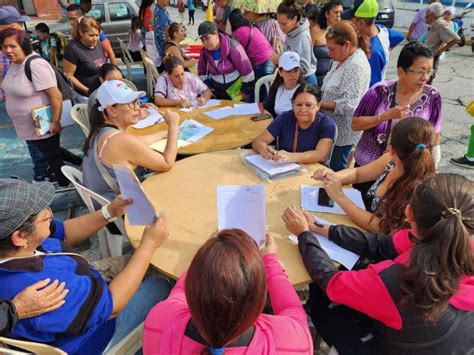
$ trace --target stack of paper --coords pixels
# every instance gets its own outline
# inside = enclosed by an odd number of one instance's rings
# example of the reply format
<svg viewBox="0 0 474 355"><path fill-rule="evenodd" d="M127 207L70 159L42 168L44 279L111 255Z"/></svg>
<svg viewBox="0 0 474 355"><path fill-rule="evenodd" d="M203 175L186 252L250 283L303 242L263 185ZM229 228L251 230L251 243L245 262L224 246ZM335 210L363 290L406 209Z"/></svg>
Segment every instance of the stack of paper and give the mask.
<svg viewBox="0 0 474 355"><path fill-rule="evenodd" d="M164 119L162 115L154 109L150 107L148 109L147 107L148 115L146 117L138 121L136 124L132 125L133 128L138 129L143 129L154 125L160 123L165 120Z"/></svg>
<svg viewBox="0 0 474 355"><path fill-rule="evenodd" d="M233 116L244 115L261 114L262 112L260 109L259 104L255 103L248 104L244 103L242 104L236 104L232 107L224 107L203 113L213 119L218 120L226 117Z"/></svg>
<svg viewBox="0 0 474 355"><path fill-rule="evenodd" d="M316 233L312 233L318 241L321 247L328 255L331 259L340 263L350 271L354 266L360 257L360 256L348 250L341 247L324 236ZM292 234L288 238L293 242L297 244L298 242L297 236ZM318 222L324 224L330 225L334 225L334 224L325 220L318 218Z"/></svg>
<svg viewBox="0 0 474 355"><path fill-rule="evenodd" d="M231 228L236 228L245 231L248 235L254 239L259 247L264 245L266 238L266 223L265 200L265 190L263 185L228 185L217 187L217 203L218 225L219 230Z"/></svg>
<svg viewBox="0 0 474 355"><path fill-rule="evenodd" d="M256 154L254 155L249 155L245 156L245 158L249 164L263 172L270 178L289 173L294 172L301 170L301 165L296 163L290 163L282 161L276 161L264 159L260 154Z"/></svg>
<svg viewBox="0 0 474 355"><path fill-rule="evenodd" d="M219 105L221 104L221 101L216 99L210 99L203 105L199 105L197 102L197 100L194 100L192 101L192 105L196 108L206 108Z"/></svg>
<svg viewBox="0 0 474 355"><path fill-rule="evenodd" d="M217 109L206 112L203 114L215 120L217 120L231 116L235 115L234 114L234 108L232 107L224 107Z"/></svg>
<svg viewBox="0 0 474 355"><path fill-rule="evenodd" d="M213 128L204 125L193 119L190 119L183 121L179 128L179 135L178 139L190 142L195 142L208 134L214 130Z"/></svg>
<svg viewBox="0 0 474 355"><path fill-rule="evenodd" d="M322 206L318 205L317 201L320 187L318 186L301 185L301 207L306 210L315 212L332 213L332 214L347 215L338 204L334 202L334 207L330 207ZM355 204L359 207L365 210L365 206L360 191L352 188L344 188L343 191L346 196Z"/></svg>

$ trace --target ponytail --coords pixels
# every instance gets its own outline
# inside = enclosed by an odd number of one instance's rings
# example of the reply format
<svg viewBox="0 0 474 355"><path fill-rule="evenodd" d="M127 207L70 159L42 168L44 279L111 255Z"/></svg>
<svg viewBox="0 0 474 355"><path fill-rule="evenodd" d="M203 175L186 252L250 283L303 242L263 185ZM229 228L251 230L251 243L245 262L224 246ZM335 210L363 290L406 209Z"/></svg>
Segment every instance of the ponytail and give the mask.
<svg viewBox="0 0 474 355"><path fill-rule="evenodd" d="M458 290L461 275L474 275L474 254L470 238L474 231L474 202L473 197L474 183L463 176L452 174L439 174L431 177L426 180L416 188L410 202L418 234L413 240L416 244L410 251L410 265L403 266L399 276L402 298L401 305L414 307L423 319L434 322L447 307L450 299Z"/></svg>
<svg viewBox="0 0 474 355"><path fill-rule="evenodd" d="M336 44L343 45L347 42L350 42L353 47L360 48L366 55L368 59L370 56L369 40L367 36L364 36L360 34L354 24L351 21L343 20L331 27L330 27L326 34L326 39L332 39Z"/></svg>
<svg viewBox="0 0 474 355"><path fill-rule="evenodd" d="M283 0L277 8L277 14L282 14L286 15L288 19L292 19L297 16L297 21L299 22L303 16L303 12L299 5L296 2L296 0Z"/></svg>
<svg viewBox="0 0 474 355"><path fill-rule="evenodd" d="M361 49L365 54L368 57L366 58L370 58L370 48L368 36L362 35L357 31L357 47Z"/></svg>
<svg viewBox="0 0 474 355"><path fill-rule="evenodd" d="M380 218L380 228L383 233L389 234L401 228L407 227L405 219L404 211L415 188L421 181L435 173L435 169L434 162L431 156L431 151L434 140L435 134L432 124L422 118L412 117L403 120L393 127L391 138L391 147L403 164L403 173L387 190L380 202L379 206L375 212L374 215Z"/></svg>

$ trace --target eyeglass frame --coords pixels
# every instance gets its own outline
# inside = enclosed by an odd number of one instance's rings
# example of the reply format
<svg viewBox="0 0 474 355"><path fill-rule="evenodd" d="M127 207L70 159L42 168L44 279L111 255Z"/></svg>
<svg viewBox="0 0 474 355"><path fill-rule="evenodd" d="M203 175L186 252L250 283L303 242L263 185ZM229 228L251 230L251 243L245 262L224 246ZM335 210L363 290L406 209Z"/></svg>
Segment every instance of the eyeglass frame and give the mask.
<svg viewBox="0 0 474 355"><path fill-rule="evenodd" d="M414 70L409 68L405 69L403 69L407 72L414 73L412 74L419 76L417 77L421 78L426 75L430 78L434 71L433 69L429 71L421 70L423 69L418 70Z"/></svg>
<svg viewBox="0 0 474 355"><path fill-rule="evenodd" d="M298 110L298 111L304 108L308 110L314 109L317 105L318 107L318 102L314 103L311 103L311 106L309 106L309 103L298 103L292 102L292 106L294 110ZM298 105L300 106L297 106Z"/></svg>
<svg viewBox="0 0 474 355"><path fill-rule="evenodd" d="M44 208L48 211L49 211L49 216L33 222L32 225L36 226L47 221L52 221L54 217L54 215L52 209L49 207Z"/></svg>

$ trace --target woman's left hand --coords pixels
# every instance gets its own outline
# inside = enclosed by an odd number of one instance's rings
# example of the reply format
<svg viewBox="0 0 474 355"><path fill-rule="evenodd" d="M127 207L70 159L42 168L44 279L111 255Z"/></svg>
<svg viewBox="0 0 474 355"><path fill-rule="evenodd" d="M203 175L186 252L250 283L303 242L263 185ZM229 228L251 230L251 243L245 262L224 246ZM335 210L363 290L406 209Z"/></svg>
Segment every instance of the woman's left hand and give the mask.
<svg viewBox="0 0 474 355"><path fill-rule="evenodd" d="M206 102L206 98L201 96L201 98L200 96L197 100L197 104L200 106L204 105Z"/></svg>
<svg viewBox="0 0 474 355"><path fill-rule="evenodd" d="M291 153L288 152L284 150L278 150L280 151L276 151L272 158L273 160L278 161L291 162L292 160Z"/></svg>
<svg viewBox="0 0 474 355"><path fill-rule="evenodd" d="M59 133L60 129L61 131L61 126L60 121L52 121L50 125L50 134L54 134L52 135Z"/></svg>
<svg viewBox="0 0 474 355"><path fill-rule="evenodd" d="M288 207L282 215L282 219L284 222L288 231L297 236L306 231L309 231L309 226L308 221L304 214L300 211L292 207Z"/></svg>
<svg viewBox="0 0 474 355"><path fill-rule="evenodd" d="M343 190L341 182L334 172L333 173L332 171L327 173L323 181L323 183L324 187L328 194L331 199L335 201L340 198L345 196L343 192Z"/></svg>
<svg viewBox="0 0 474 355"><path fill-rule="evenodd" d="M119 217L124 215L126 211L125 207L133 203L133 200L129 198L130 199L123 199L121 195L118 195L108 206L108 210L111 217Z"/></svg>

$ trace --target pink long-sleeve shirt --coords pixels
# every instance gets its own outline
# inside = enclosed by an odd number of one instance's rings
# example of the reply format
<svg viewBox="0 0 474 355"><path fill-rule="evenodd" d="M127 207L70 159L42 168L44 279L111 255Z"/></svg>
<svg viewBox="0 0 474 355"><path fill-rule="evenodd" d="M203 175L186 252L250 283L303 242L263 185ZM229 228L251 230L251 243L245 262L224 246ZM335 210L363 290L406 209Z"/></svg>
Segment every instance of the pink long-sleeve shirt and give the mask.
<svg viewBox="0 0 474 355"><path fill-rule="evenodd" d="M298 296L287 277L275 254L268 254L263 257L267 278L267 286L275 315L261 314L255 323L255 333L248 347L233 347L225 348L225 354L313 354L312 340L307 322L307 318ZM183 335L191 318L191 314L186 301L184 286L186 274L183 274L180 278L166 301L160 303L152 309L145 321L143 344L144 354L200 354L207 347Z"/></svg>

